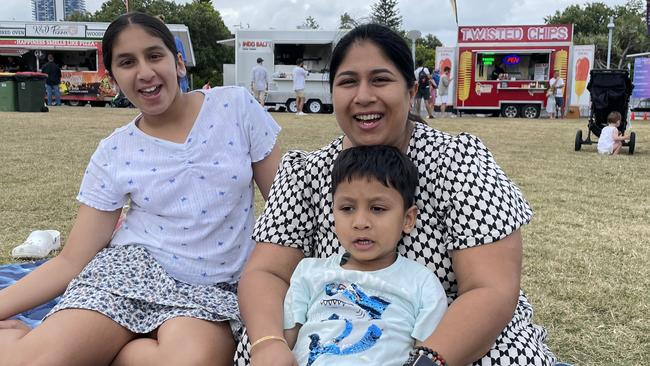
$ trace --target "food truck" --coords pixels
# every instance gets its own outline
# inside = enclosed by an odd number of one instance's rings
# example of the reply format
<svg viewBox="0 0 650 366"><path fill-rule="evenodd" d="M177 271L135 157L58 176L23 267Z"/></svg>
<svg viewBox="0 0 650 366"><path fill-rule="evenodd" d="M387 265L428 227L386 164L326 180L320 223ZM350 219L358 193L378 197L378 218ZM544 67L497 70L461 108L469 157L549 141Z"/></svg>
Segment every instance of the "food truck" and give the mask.
<svg viewBox="0 0 650 366"><path fill-rule="evenodd" d="M341 30L330 31L326 30L299 29L295 30L263 30L237 29L234 39L219 41L219 43L235 47L235 64L224 64L224 85L235 85L250 88L251 82L251 70L256 64L258 56L264 60L263 65L267 71L269 78L268 92L266 96L265 105L278 110L297 111L293 87L292 72L296 65L297 59L303 59L305 68L309 71L305 85L305 111L312 113L329 112L333 111L329 83L328 65L333 48L345 31Z"/></svg>
<svg viewBox="0 0 650 366"><path fill-rule="evenodd" d="M446 66L451 67L453 80L449 95L455 110L461 113L487 113L509 117L538 118L546 106L549 81L553 76L554 70L558 70L565 83L563 90L566 112L572 105L584 113L583 103L588 106L589 97L585 88L593 62L593 46L574 46L572 42L573 38L573 25L569 24L555 25L470 26L458 27L458 47L438 47L436 51L436 66L442 73ZM574 57L577 53L581 57Z"/></svg>
<svg viewBox="0 0 650 366"><path fill-rule="evenodd" d="M108 104L117 93L116 88L110 80L103 64L102 44L101 40L109 23L80 22L30 22L0 21L0 67L5 72L39 71L47 61L47 55L52 53L55 62L61 67L62 79L60 87L62 94L61 100L70 105L91 104ZM195 66L195 60L188 29L185 25L167 24L168 27L183 47L188 66Z"/></svg>

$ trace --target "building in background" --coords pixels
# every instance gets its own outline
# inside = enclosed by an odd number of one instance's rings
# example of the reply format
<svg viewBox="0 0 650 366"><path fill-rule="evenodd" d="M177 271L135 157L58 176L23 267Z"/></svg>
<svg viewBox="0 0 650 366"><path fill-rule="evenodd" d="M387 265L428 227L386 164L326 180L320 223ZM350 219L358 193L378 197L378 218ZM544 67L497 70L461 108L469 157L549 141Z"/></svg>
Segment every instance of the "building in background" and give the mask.
<svg viewBox="0 0 650 366"><path fill-rule="evenodd" d="M32 11L34 20L39 21L62 21L68 18L72 14L76 12L86 12L85 0L32 0Z"/></svg>

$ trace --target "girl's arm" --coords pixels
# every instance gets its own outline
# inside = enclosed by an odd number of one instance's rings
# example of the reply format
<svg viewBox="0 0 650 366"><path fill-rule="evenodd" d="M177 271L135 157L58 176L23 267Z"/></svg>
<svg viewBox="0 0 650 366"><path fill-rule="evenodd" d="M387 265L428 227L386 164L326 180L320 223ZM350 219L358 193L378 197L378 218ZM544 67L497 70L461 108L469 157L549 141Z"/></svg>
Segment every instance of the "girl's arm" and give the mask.
<svg viewBox="0 0 650 366"><path fill-rule="evenodd" d="M268 195L280 162L281 156L279 145L280 144L276 142L271 152L262 160L252 164L253 173L253 177L265 201L268 199Z"/></svg>
<svg viewBox="0 0 650 366"><path fill-rule="evenodd" d="M67 241L60 254L43 264L13 285L0 292L0 320L4 320L44 303L63 293L69 283L90 261L98 252L108 244L120 214L120 210L109 212L100 211L82 204L79 209L76 219Z"/></svg>
<svg viewBox="0 0 650 366"><path fill-rule="evenodd" d="M244 269L238 288L238 295L241 314L247 329L248 336L251 343L266 336L275 336L282 337L284 332L283 321L283 303L293 271L304 256L302 251L297 249L269 243L258 243L255 248ZM251 365L256 366L295 365L295 360L291 351L283 342L264 342L256 346L251 356Z"/></svg>
<svg viewBox="0 0 650 366"><path fill-rule="evenodd" d="M519 298L522 257L522 239L519 229L503 239L493 243L455 251L451 253L453 268L457 278L459 296L451 305L434 332L424 343L428 347L438 352L451 366L469 364L485 355L500 333L512 318Z"/></svg>

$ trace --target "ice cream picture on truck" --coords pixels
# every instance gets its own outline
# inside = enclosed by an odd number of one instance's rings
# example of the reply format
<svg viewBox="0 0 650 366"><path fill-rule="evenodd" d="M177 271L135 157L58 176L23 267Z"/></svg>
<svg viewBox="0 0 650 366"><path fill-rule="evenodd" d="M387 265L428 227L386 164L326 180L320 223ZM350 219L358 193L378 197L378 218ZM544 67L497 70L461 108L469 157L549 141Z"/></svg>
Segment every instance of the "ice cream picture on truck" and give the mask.
<svg viewBox="0 0 650 366"><path fill-rule="evenodd" d="M580 46L573 45L573 24L568 24L554 25L462 26L458 27L458 41L456 47L436 47L436 69L442 70L450 66L453 78L449 91L450 102L458 113L484 113L511 118L515 117L538 118L547 105L547 93L552 93L564 102L563 113L570 113L572 118L588 112L589 95L585 88L593 63L594 45ZM554 88L549 84L556 71L565 84L560 88Z"/></svg>
<svg viewBox="0 0 650 366"><path fill-rule="evenodd" d="M60 89L62 102L71 105L109 105L118 91L111 81L104 67L102 51L102 38L109 23L81 22L32 22L0 21L0 64L5 72L40 71L48 60L47 55L52 54L54 61L61 69L61 80ZM195 66L195 60L188 28L180 24L166 24L180 44L188 66Z"/></svg>

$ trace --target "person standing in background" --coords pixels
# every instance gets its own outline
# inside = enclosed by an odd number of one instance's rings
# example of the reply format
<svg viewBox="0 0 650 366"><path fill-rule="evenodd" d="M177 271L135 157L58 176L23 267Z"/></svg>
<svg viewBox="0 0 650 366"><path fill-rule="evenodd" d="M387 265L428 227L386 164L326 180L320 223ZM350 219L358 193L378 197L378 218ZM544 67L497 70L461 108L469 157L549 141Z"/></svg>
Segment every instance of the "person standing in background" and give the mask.
<svg viewBox="0 0 650 366"><path fill-rule="evenodd" d="M305 95L304 90L305 86L305 82L306 76L310 73L304 68L304 64L303 60L299 58L296 62L296 66L292 72L293 76L293 88L295 92L296 96L296 101L297 115L306 115L303 111L304 104L305 100Z"/></svg>
<svg viewBox="0 0 650 366"><path fill-rule="evenodd" d="M439 94L441 105L441 113L444 118L445 115L446 107L449 101L449 95L448 97L449 89L449 85L453 79L450 75L450 67L446 66L443 71L443 75L441 75L440 80L438 87Z"/></svg>
<svg viewBox="0 0 650 366"><path fill-rule="evenodd" d="M51 53L47 55L48 61L42 68L42 72L47 74L46 85L47 101L48 105L54 106L52 105L61 106L61 95L59 85L61 82L61 69L54 61L54 57ZM56 101L52 100L56 97Z"/></svg>
<svg viewBox="0 0 650 366"><path fill-rule="evenodd" d="M268 75L266 70L262 64L264 60L258 56L257 60L257 64L252 68L251 75L251 90L255 98L260 104L260 105L264 106L265 97L268 90Z"/></svg>
<svg viewBox="0 0 650 366"><path fill-rule="evenodd" d="M421 103L424 98L428 119L429 118L433 118L431 107L428 102L430 98L431 82L431 76L429 70L425 66L420 66L415 70L415 74L418 85L418 87L415 98L414 108L414 112L416 115L420 115L421 107Z"/></svg>
<svg viewBox="0 0 650 366"><path fill-rule="evenodd" d="M565 83L564 82L560 75L560 70L554 70L554 76L549 82L551 89L554 90L555 100L555 107L556 113L552 114L552 118L560 118L560 119L564 118L564 103L563 92Z"/></svg>

